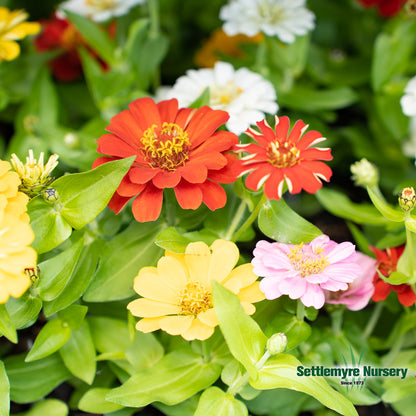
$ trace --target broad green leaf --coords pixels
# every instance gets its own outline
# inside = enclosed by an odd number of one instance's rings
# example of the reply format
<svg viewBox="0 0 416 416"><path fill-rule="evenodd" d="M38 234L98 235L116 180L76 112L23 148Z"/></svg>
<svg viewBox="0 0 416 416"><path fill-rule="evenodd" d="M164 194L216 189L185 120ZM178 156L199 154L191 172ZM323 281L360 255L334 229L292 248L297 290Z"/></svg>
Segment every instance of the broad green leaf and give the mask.
<svg viewBox="0 0 416 416"><path fill-rule="evenodd" d="M181 254L185 253L186 247L192 240L183 236L173 227L168 227L160 232L156 237L155 242L156 245L164 249L172 252Z"/></svg>
<svg viewBox="0 0 416 416"><path fill-rule="evenodd" d="M65 365L72 374L90 385L94 379L96 370L95 349L87 321L83 321L81 327L77 330L72 330L71 335L67 342L60 348L59 352Z"/></svg>
<svg viewBox="0 0 416 416"><path fill-rule="evenodd" d="M5 367L2 361L0 361L0 416L8 416L10 408L10 386L8 377L6 372Z"/></svg>
<svg viewBox="0 0 416 416"><path fill-rule="evenodd" d="M189 106L189 108L201 108L201 107L206 105L210 105L210 90L208 86L207 88L205 88L198 98L192 102Z"/></svg>
<svg viewBox="0 0 416 416"><path fill-rule="evenodd" d="M309 242L323 233L320 230L312 224L300 216L294 211L282 200L269 200L264 204L259 213L258 222L260 230L267 236L279 242L284 243L297 244Z"/></svg>
<svg viewBox="0 0 416 416"><path fill-rule="evenodd" d="M113 66L116 62L114 55L115 45L103 28L89 19L80 15L65 10L65 13L68 17L70 21L74 24L85 39L88 39L88 43L99 55L105 62Z"/></svg>
<svg viewBox="0 0 416 416"><path fill-rule="evenodd" d="M81 326L88 311L88 306L82 305L74 304L58 312L57 316L73 330L78 330Z"/></svg>
<svg viewBox="0 0 416 416"><path fill-rule="evenodd" d="M20 403L30 403L40 399L48 394L64 381L70 378L70 374L63 364L59 356L55 354L37 361L28 363L24 361L26 353L5 358L4 362L9 379L11 388L11 400Z"/></svg>
<svg viewBox="0 0 416 416"><path fill-rule="evenodd" d="M107 244L102 252L100 264L98 269L94 277L83 298L86 302L99 302L124 299L131 297L134 293L133 288L133 284L134 278L142 267L148 266L152 266L162 254L162 250L154 244L155 237L160 232L162 227L160 223L145 223L143 224L134 222L127 229L120 233Z"/></svg>
<svg viewBox="0 0 416 416"><path fill-rule="evenodd" d="M30 224L35 234L35 239L31 246L40 254L51 250L67 239L72 234L72 228L62 216L52 205L47 203L42 197L38 196L29 201L27 208L31 220Z"/></svg>
<svg viewBox="0 0 416 416"><path fill-rule="evenodd" d="M71 335L71 330L66 323L59 319L54 319L47 322L41 330L36 338L34 343L25 360L27 362L35 361L53 354L67 342Z"/></svg>
<svg viewBox="0 0 416 416"><path fill-rule="evenodd" d="M107 400L126 406L133 407L142 407L156 401L171 405L179 403L213 384L219 376L221 371L220 365L201 360L201 356L188 349L175 350L164 357L151 368L137 373L121 386L113 390L107 394Z"/></svg>
<svg viewBox="0 0 416 416"><path fill-rule="evenodd" d="M131 342L130 334L127 325L126 321L121 320L108 317L98 316L88 316L87 319L89 324L92 337L97 351L101 353L118 352L126 350L130 346Z"/></svg>
<svg viewBox="0 0 416 416"><path fill-rule="evenodd" d="M350 220L358 224L381 225L388 223L387 219L381 215L373 205L364 203L358 204L351 201L344 193L328 188L322 188L315 193L315 194L320 203L333 215Z"/></svg>
<svg viewBox="0 0 416 416"><path fill-rule="evenodd" d="M254 388L263 390L279 388L285 388L290 389L308 394L318 400L327 407L345 416L359 416L351 402L345 397L330 387L324 378L320 377L302 377L298 375L297 367L303 364L293 356L286 354L277 354L269 359L259 371L257 380L250 379L250 383Z"/></svg>
<svg viewBox="0 0 416 416"><path fill-rule="evenodd" d="M157 402L153 403L152 406L159 410L164 414L168 416L194 416L198 403L199 399L199 395L197 394L182 402L176 405L172 406L167 405Z"/></svg>
<svg viewBox="0 0 416 416"><path fill-rule="evenodd" d="M396 402L405 398L410 395L414 395L416 388L416 377L407 377L406 379L396 378L388 378L384 380L383 387L385 390L381 397L383 402L390 403Z"/></svg>
<svg viewBox="0 0 416 416"><path fill-rule="evenodd" d="M123 406L106 400L106 395L112 390L109 388L97 387L89 390L83 395L78 404L79 409L85 412L96 413L100 413L100 414L112 412L123 408Z"/></svg>
<svg viewBox="0 0 416 416"><path fill-rule="evenodd" d="M53 300L49 302L44 302L44 313L47 318L59 310L63 309L77 300L83 295L91 280L97 267L98 259L103 246L104 240L96 240L88 245L84 246L74 270L68 282L62 292Z"/></svg>
<svg viewBox="0 0 416 416"><path fill-rule="evenodd" d="M69 248L56 256L49 259L39 264L40 272L40 277L36 288L39 292L41 298L46 301L50 301L56 298L64 289L71 276L83 248L84 238L82 237L74 244Z"/></svg>
<svg viewBox="0 0 416 416"><path fill-rule="evenodd" d="M68 416L69 412L68 406L63 402L59 400L55 399L48 399L35 403L28 412L20 413L16 416L47 416L51 415L56 416Z"/></svg>
<svg viewBox="0 0 416 416"><path fill-rule="evenodd" d="M238 297L213 280L213 294L214 306L221 330L231 352L238 361L242 363L252 378L256 378L257 372L256 364L264 354L267 338L254 320L246 314L242 308Z"/></svg>
<svg viewBox="0 0 416 416"><path fill-rule="evenodd" d="M369 187L367 187L368 195L369 193L370 198L375 206L383 216L392 221L397 222L404 222L404 212L400 210L395 209L385 202L383 198L375 192Z"/></svg>
<svg viewBox="0 0 416 416"><path fill-rule="evenodd" d="M75 229L80 229L94 219L106 206L133 162L134 156L131 157L109 162L95 168L87 172L65 175L56 180L52 185L59 193L60 197L61 208L60 212L67 222Z"/></svg>
<svg viewBox="0 0 416 416"><path fill-rule="evenodd" d="M42 308L42 301L38 298L32 297L32 295L26 292L22 297L18 298L10 298L6 304L6 308L15 327L15 328L19 329L30 325L38 316Z"/></svg>
<svg viewBox="0 0 416 416"><path fill-rule="evenodd" d="M194 416L204 416L208 415L223 416L248 416L248 411L244 403L236 399L230 394L228 394L219 388L214 386L209 388L202 393L197 409Z"/></svg>
<svg viewBox="0 0 416 416"><path fill-rule="evenodd" d="M4 336L12 342L16 344L18 339L16 329L4 304L0 304L0 334L4 335Z"/></svg>

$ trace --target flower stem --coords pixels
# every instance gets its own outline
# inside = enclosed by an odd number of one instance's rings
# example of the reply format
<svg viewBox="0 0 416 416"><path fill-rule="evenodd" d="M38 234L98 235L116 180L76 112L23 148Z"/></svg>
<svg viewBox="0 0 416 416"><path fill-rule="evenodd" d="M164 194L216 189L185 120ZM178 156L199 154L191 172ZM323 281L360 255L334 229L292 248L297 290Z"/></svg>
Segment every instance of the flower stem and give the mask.
<svg viewBox="0 0 416 416"><path fill-rule="evenodd" d="M256 219L257 218L261 208L267 200L267 196L263 193L262 197L259 202L245 222L243 224L232 237L231 240L233 241L237 241L240 236L241 238L241 236Z"/></svg>
<svg viewBox="0 0 416 416"><path fill-rule="evenodd" d="M368 321L363 333L366 339L370 336L374 329L377 323L382 311L384 307L384 305L382 302L378 302L375 306L371 316L369 320Z"/></svg>
<svg viewBox="0 0 416 416"><path fill-rule="evenodd" d="M332 333L335 335L339 335L341 332L342 324L343 320L344 308L337 308L332 312L331 317L332 324L331 327Z"/></svg>
<svg viewBox="0 0 416 416"><path fill-rule="evenodd" d="M230 240L239 224L244 214L246 208L247 202L244 200L242 200L237 210L229 228L227 231L226 235L224 237L225 240Z"/></svg>
<svg viewBox="0 0 416 416"><path fill-rule="evenodd" d="M412 277L414 273L413 254L413 239L412 232L406 225L406 219L410 217L410 212L406 212L405 217L406 238L406 247L409 253L408 258L409 264L408 262L410 272Z"/></svg>
<svg viewBox="0 0 416 416"><path fill-rule="evenodd" d="M305 312L305 308L303 303L299 300L297 302L297 307L296 316L298 321L302 321L304 320Z"/></svg>
<svg viewBox="0 0 416 416"><path fill-rule="evenodd" d="M257 46L256 57L254 66L254 70L264 76L267 72L267 67L266 63L267 59L267 38L265 37L261 43Z"/></svg>
<svg viewBox="0 0 416 416"><path fill-rule="evenodd" d="M392 363L399 353L401 349L403 346L405 338L405 334L402 334L399 338L393 345L390 351L384 356L383 361L383 365L387 367L392 364Z"/></svg>

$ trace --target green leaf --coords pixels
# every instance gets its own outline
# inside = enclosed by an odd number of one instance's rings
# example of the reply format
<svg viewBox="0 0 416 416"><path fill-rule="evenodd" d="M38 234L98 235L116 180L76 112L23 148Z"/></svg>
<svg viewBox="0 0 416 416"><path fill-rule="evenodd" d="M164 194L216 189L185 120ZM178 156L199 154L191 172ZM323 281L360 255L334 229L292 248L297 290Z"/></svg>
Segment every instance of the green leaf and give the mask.
<svg viewBox="0 0 416 416"><path fill-rule="evenodd" d="M370 198L375 206L382 215L388 219L395 222L404 222L404 212L399 210L395 209L385 202L383 198L375 192L369 187L367 187L368 195L369 193Z"/></svg>
<svg viewBox="0 0 416 416"><path fill-rule="evenodd" d="M72 228L66 221L59 212L56 211L54 206L47 203L41 196L37 196L29 201L27 206L29 215L31 220L30 224L35 234L35 239L31 246L40 254L51 250L67 239L72 234Z"/></svg>
<svg viewBox="0 0 416 416"><path fill-rule="evenodd" d="M315 238L322 234L322 233L319 229L299 215L286 204L283 199L278 200L269 200L261 208L258 219L259 228L265 235L279 242L284 243L297 244L310 242Z"/></svg>
<svg viewBox="0 0 416 416"><path fill-rule="evenodd" d="M102 414L116 411L123 408L123 406L106 400L106 394L112 390L109 388L97 387L89 390L83 395L78 404L79 409L85 412L96 413Z"/></svg>
<svg viewBox="0 0 416 416"><path fill-rule="evenodd" d="M8 416L10 408L10 386L8 377L5 368L4 363L0 360L0 416Z"/></svg>
<svg viewBox="0 0 416 416"><path fill-rule="evenodd" d="M63 402L59 400L55 399L47 399L36 403L35 403L29 411L23 413L19 413L18 416L43 416L47 415L60 416L68 416L69 412L68 406Z"/></svg>
<svg viewBox="0 0 416 416"><path fill-rule="evenodd" d="M201 108L201 107L206 105L210 105L210 90L208 86L207 88L205 88L198 98L192 102L189 106L189 108Z"/></svg>
<svg viewBox="0 0 416 416"><path fill-rule="evenodd" d="M386 379L383 384L385 391L381 397L383 402L390 403L396 402L403 399L409 395L413 395L416 390L416 377L409 377L404 380L400 379Z"/></svg>
<svg viewBox="0 0 416 416"><path fill-rule="evenodd" d="M99 166L96 168L87 172L65 175L56 180L52 185L59 193L61 206L61 214L70 225L76 229L80 229L94 219L105 207L115 192L118 186L130 167L134 160L134 156L128 158L112 161Z"/></svg>
<svg viewBox="0 0 416 416"><path fill-rule="evenodd" d="M18 339L16 329L4 304L0 304L0 333L3 335L12 342L16 344Z"/></svg>
<svg viewBox="0 0 416 416"><path fill-rule="evenodd" d="M82 305L74 304L58 312L58 317L72 329L75 330L79 330L81 326L88 311L88 306Z"/></svg>
<svg viewBox="0 0 416 416"><path fill-rule="evenodd" d="M352 221L358 224L381 225L387 224L388 220L380 214L378 210L373 205L364 203L360 204L354 203L343 193L330 188L322 188L315 193L315 194L320 203L332 214Z"/></svg>
<svg viewBox="0 0 416 416"><path fill-rule="evenodd" d="M5 358L4 362L9 379L11 388L11 400L20 403L30 403L38 400L48 394L60 384L69 378L70 374L61 361L59 355L55 354L37 361L28 363L24 361L25 354L21 354Z"/></svg>
<svg viewBox="0 0 416 416"><path fill-rule="evenodd" d="M221 371L220 365L203 361L200 355L193 352L189 349L182 349L173 351L164 357L150 369L138 372L120 387L114 389L107 394L107 400L126 406L133 407L142 407L156 401L171 405L179 403L213 384L219 376Z"/></svg>
<svg viewBox="0 0 416 416"><path fill-rule="evenodd" d="M35 361L50 355L57 351L60 348L67 342L71 335L71 330L68 325L59 319L53 319L45 324L36 338L34 343L25 360L27 362Z"/></svg>
<svg viewBox="0 0 416 416"><path fill-rule="evenodd" d="M330 387L323 377L299 377L297 367L303 364L294 357L287 354L277 354L269 359L259 371L257 380L250 379L250 383L254 388L263 390L279 388L285 388L305 393L320 401L325 406L346 416L359 416L351 402L342 395Z"/></svg>
<svg viewBox="0 0 416 416"><path fill-rule="evenodd" d="M208 415L225 416L248 416L248 411L244 403L236 399L230 394L225 393L224 391L217 387L211 387L206 390L202 394L196 411L194 416L204 416Z"/></svg>
<svg viewBox="0 0 416 416"><path fill-rule="evenodd" d="M96 370L95 351L94 345L87 321L83 321L82 324L78 330L72 330L71 335L67 342L60 348L59 352L65 365L72 374L90 385L94 379Z"/></svg>
<svg viewBox="0 0 416 416"><path fill-rule="evenodd" d="M40 297L44 300L50 301L56 298L64 289L73 272L83 247L84 239L83 237L69 248L56 256L49 259L39 264L40 272L40 277L36 288L39 292Z"/></svg>
<svg viewBox="0 0 416 416"><path fill-rule="evenodd" d="M102 240L96 240L88 245L83 247L81 254L73 272L71 275L69 280L62 292L53 300L49 302L44 302L44 313L46 317L48 317L71 304L80 298L84 293L89 284L92 279L97 266L99 255L102 249L104 241Z"/></svg>
<svg viewBox="0 0 416 416"><path fill-rule="evenodd" d="M267 339L258 325L253 319L246 314L242 308L238 297L213 280L213 297L215 310L218 318L220 327L229 348L234 357L241 362L249 373L251 377L256 378L257 372L255 365L263 355L265 350Z"/></svg>
<svg viewBox="0 0 416 416"><path fill-rule="evenodd" d="M30 325L38 316L42 308L42 301L38 298L34 298L28 292L19 298L10 298L6 304L6 308L14 325L16 329L19 329Z"/></svg>
<svg viewBox="0 0 416 416"><path fill-rule="evenodd" d="M186 246L193 240L183 236L173 227L168 227L160 232L156 237L155 244L163 249L168 250L172 252L181 254L185 253Z"/></svg>
<svg viewBox="0 0 416 416"><path fill-rule="evenodd" d="M105 62L113 66L116 62L114 55L115 45L106 32L97 24L79 14L76 14L65 10L65 13L68 17L70 21L74 24L85 39L88 39L88 43L99 55Z"/></svg>
<svg viewBox="0 0 416 416"><path fill-rule="evenodd" d="M161 229L161 223L138 223L134 222L127 229L120 233L107 244L103 250L99 267L94 277L83 298L86 302L99 302L123 299L129 298L134 294L133 287L134 278L142 267L148 266L152 266L162 254L162 250L154 244L154 239Z"/></svg>

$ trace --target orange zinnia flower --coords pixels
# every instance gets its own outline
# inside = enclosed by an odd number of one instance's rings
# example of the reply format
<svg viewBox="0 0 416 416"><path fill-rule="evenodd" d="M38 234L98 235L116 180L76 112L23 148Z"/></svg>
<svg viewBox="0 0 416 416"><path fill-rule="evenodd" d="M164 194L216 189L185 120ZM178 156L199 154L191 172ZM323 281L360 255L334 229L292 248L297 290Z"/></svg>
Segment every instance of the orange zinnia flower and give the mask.
<svg viewBox="0 0 416 416"><path fill-rule="evenodd" d="M203 201L212 211L222 207L226 204L226 193L218 183L233 183L236 179L230 168L236 158L233 154L227 153L238 141L237 136L229 131L215 131L228 120L229 116L225 111L214 110L206 106L199 109L184 108L178 109L177 99L163 101L157 104L151 98L141 98L132 102L128 109L113 117L107 129L110 133L102 136L98 141L98 152L111 157L100 157L94 162L93 167L115 160L135 155L136 159L109 203L109 207L117 214L129 200L136 196L132 206L134 216L138 222L154 221L160 216L163 199L163 188L173 188L179 205L185 209L197 209Z"/></svg>
<svg viewBox="0 0 416 416"><path fill-rule="evenodd" d="M247 187L252 190L259 190L264 183L265 185L264 191L268 199L280 199L282 195L284 182L286 181L290 194L298 193L303 189L310 193L314 193L323 186L321 180L329 181L332 174L331 168L319 160L332 160L331 149L327 148L316 148L310 147L325 140L318 131L310 131L303 135L308 126L299 119L289 133L289 118L285 116L279 118L275 115L275 130L271 128L265 120L257 123L261 133L249 127L246 133L258 143L240 144L236 146L236 152L250 153L235 164L233 170L239 177L250 172L245 182Z"/></svg>

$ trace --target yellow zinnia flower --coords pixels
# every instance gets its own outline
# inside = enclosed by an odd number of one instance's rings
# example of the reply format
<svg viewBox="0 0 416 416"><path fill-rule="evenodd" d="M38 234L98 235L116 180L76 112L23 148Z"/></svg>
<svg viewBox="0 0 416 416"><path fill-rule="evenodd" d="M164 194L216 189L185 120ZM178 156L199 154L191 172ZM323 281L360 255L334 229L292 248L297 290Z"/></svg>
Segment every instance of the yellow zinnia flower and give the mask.
<svg viewBox="0 0 416 416"><path fill-rule="evenodd" d="M16 58L20 52L20 48L16 40L24 38L28 35L32 35L38 33L41 27L39 23L35 22L23 22L27 19L28 15L25 11L21 10L10 11L10 10L4 7L0 7L0 62L4 60L10 61Z"/></svg>
<svg viewBox="0 0 416 416"><path fill-rule="evenodd" d="M255 311L255 307L251 304L264 299L264 295L260 290L251 264L243 264L234 269L239 257L239 250L233 242L222 240L217 240L209 247L203 242L189 243L184 254L176 254L167 251L159 261L156 267L143 267L134 281L134 290L143 297L128 303L128 308L134 316L143 317L136 325L136 329L146 333L161 329L172 335L180 335L187 340L204 340L210 337L218 323L212 300L212 280L216 281L237 295L245 312L252 315Z"/></svg>

